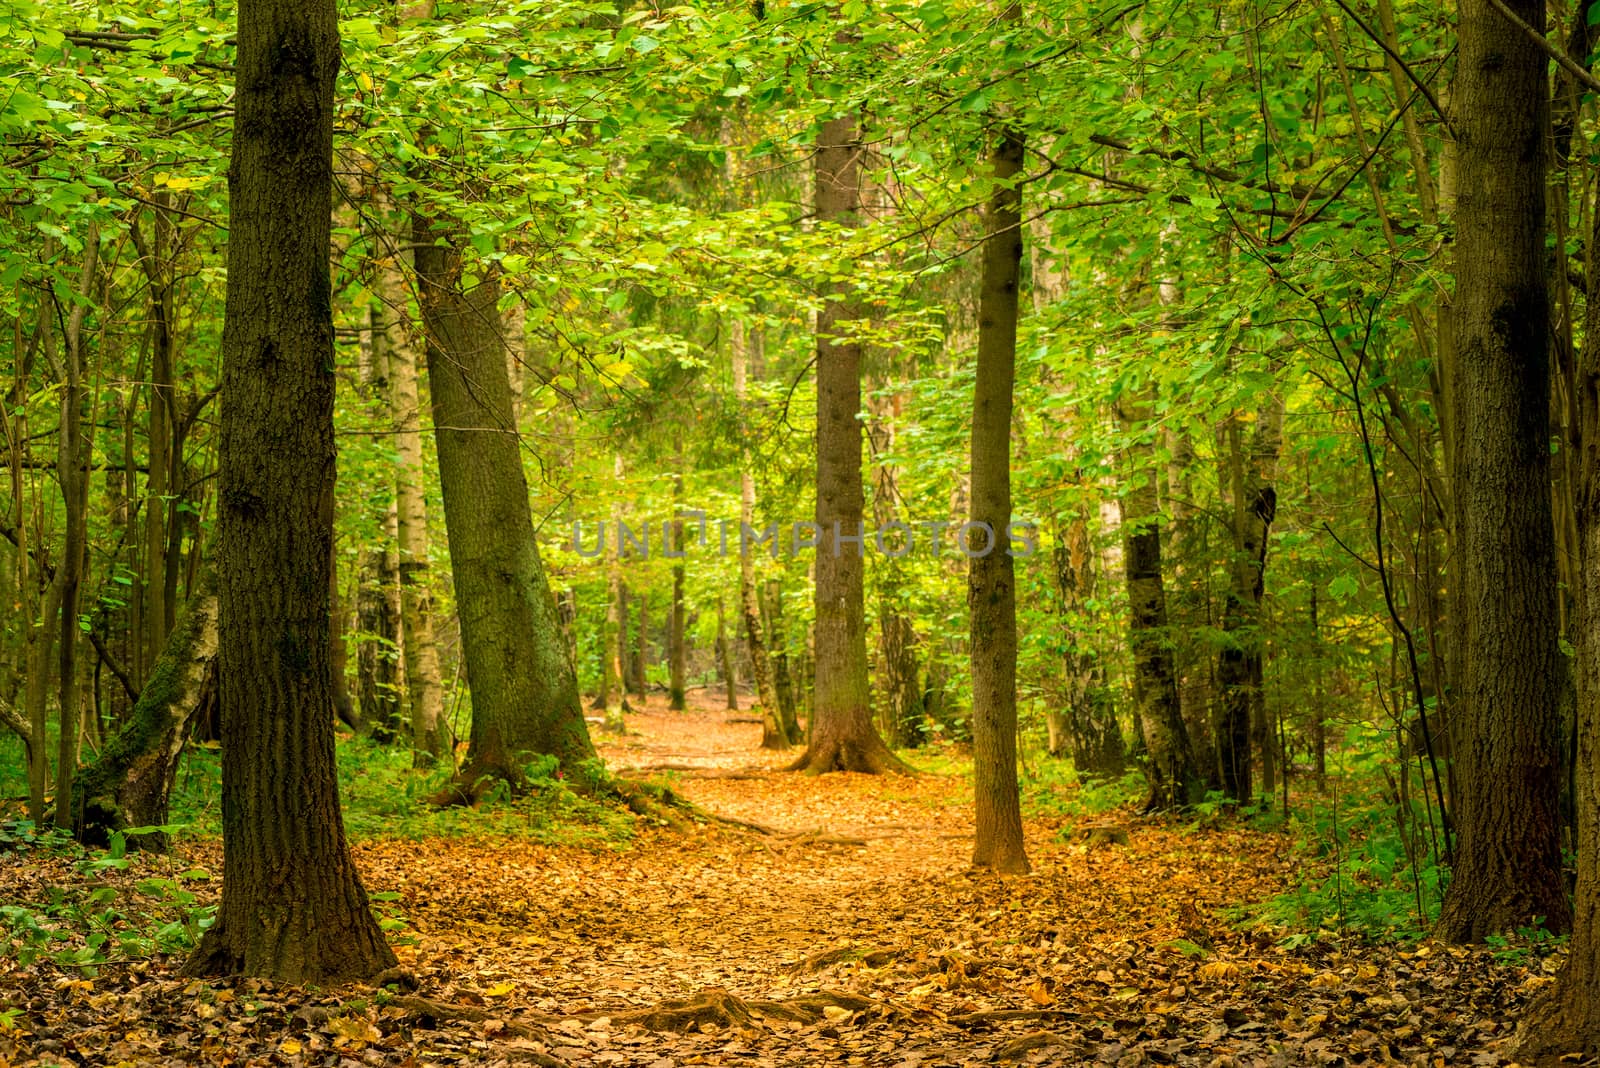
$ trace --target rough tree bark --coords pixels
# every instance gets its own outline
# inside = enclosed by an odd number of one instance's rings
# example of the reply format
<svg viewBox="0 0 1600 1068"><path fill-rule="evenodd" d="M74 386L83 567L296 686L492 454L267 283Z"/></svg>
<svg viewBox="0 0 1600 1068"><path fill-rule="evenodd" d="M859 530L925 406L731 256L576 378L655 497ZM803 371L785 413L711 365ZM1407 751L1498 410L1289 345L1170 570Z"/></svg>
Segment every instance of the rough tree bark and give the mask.
<svg viewBox="0 0 1600 1068"><path fill-rule="evenodd" d="M981 552L969 539L968 586L970 661L973 689L972 719L976 829L972 866L1015 875L1030 871L1023 840L1016 762L1016 678L1017 644L1014 565L1007 537L1011 521L1010 451L1022 244L1021 191L1016 183L1022 168L1024 143L1021 132L1008 124L1003 126L989 160L995 185L986 210L988 232L983 245L976 374L971 433L971 525L988 527L987 550ZM1008 12L1015 19L1021 10L1013 3Z"/></svg>
<svg viewBox="0 0 1600 1068"><path fill-rule="evenodd" d="M77 655L82 639L79 618L87 532L89 461L93 435L85 436L83 415L84 321L98 268L99 230L91 226L86 241L77 301L67 315L65 337L65 371L61 401L61 422L58 471L65 507L65 546L57 577L61 587L58 681L59 721L57 777L54 818L58 828L72 827L72 790L78 755L78 742L81 725L81 679Z"/></svg>
<svg viewBox="0 0 1600 1068"><path fill-rule="evenodd" d="M222 709L224 878L217 918L184 968L190 975L243 974L299 984L369 978L397 964L374 918L344 836L337 792L328 642L335 452L333 428L334 352L329 270L332 200L333 92L340 56L336 5L330 0L243 0L238 15L234 136L229 170L230 214L219 457L218 672Z"/></svg>
<svg viewBox="0 0 1600 1068"><path fill-rule="evenodd" d="M525 763L533 755L553 755L570 774L595 755L584 717L574 668L563 641L556 607L535 539L519 439L514 431L498 304L501 286L492 268L469 284L465 278L457 234L440 231L420 215L414 219L414 252L447 533L472 710L468 752L450 793L455 800L474 800L492 778L520 787Z"/></svg>
<svg viewBox="0 0 1600 1068"><path fill-rule="evenodd" d="M413 750L419 767L449 758L454 744L444 712L442 675L434 633L416 349L411 340L406 312L406 291L399 265L390 258L379 269L390 409L396 455L395 482L398 558L397 562L403 654Z"/></svg>
<svg viewBox="0 0 1600 1068"><path fill-rule="evenodd" d="M1061 755L1068 741L1057 737L1058 732L1069 736L1074 769L1081 775L1114 776L1123 773L1126 757L1124 742L1097 652L1085 646L1086 604L1097 595L1096 554L1090 534L1090 511L1081 505L1059 534L1053 551L1055 579L1062 629L1071 646L1063 654L1061 668L1064 684L1064 730L1051 723L1051 755Z"/></svg>
<svg viewBox="0 0 1600 1068"><path fill-rule="evenodd" d="M817 774L841 770L874 773L906 768L884 743L871 722L864 617L864 563L860 540L863 532L862 429L858 416L861 409L861 342L843 336L844 324L860 317L860 310L840 292L829 294L816 318L817 460L815 522L819 532L815 559L814 688L808 747L789 769ZM820 130L814 159L816 216L821 223L844 228L854 227L859 206L861 144L855 116L846 115L826 121Z"/></svg>
<svg viewBox="0 0 1600 1068"><path fill-rule="evenodd" d="M1577 650L1576 664L1578 752L1576 776L1577 872L1570 951L1553 987L1527 1011L1518 1040L1517 1058L1527 1064L1572 1063L1600 1054L1600 301L1590 300L1586 309L1585 337L1573 378L1576 415L1571 444L1576 454L1575 507L1580 557L1575 595ZM1591 233L1591 240L1600 240L1599 226Z"/></svg>
<svg viewBox="0 0 1600 1068"><path fill-rule="evenodd" d="M1146 772L1152 789L1145 807L1150 810L1168 810L1198 802L1204 784L1196 768L1178 697L1177 685L1166 637L1168 624L1162 566L1160 519L1154 476L1153 449L1149 438L1148 400L1137 402L1125 397L1118 410L1126 432L1134 437L1128 452L1132 462L1123 499L1123 557L1130 611L1130 642L1134 657L1134 698L1148 753Z"/></svg>
<svg viewBox="0 0 1600 1068"><path fill-rule="evenodd" d="M1567 931L1572 919L1561 869L1559 679L1556 567L1550 494L1549 315L1545 269L1545 151L1548 114L1547 56L1489 0L1462 0L1453 111L1459 171L1454 308L1458 359L1455 384L1458 530L1462 696L1453 713L1454 756L1459 765L1455 861L1437 932L1449 941L1472 942L1531 923L1537 915L1551 932ZM1504 0L1529 26L1542 31L1546 12L1540 0Z"/></svg>
<svg viewBox="0 0 1600 1068"><path fill-rule="evenodd" d="M209 565L202 573L199 586L184 609L122 729L109 742L97 760L83 770L76 783L73 807L75 836L87 845L103 845L112 833L132 827L159 826L168 823L168 801L193 716L217 686L214 669L217 646L217 600L215 572ZM167 850L167 836L158 832L129 839L132 845L159 852Z"/></svg>
<svg viewBox="0 0 1600 1068"><path fill-rule="evenodd" d="M1222 707L1217 741L1224 793L1242 805L1252 801L1252 747L1263 754L1263 796L1269 801L1275 784L1273 743L1265 726L1260 620L1269 532L1276 513L1275 470L1282 442L1283 400L1276 393L1267 399L1258 414L1247 457L1240 441L1236 421L1228 429L1233 541L1229 586L1224 597L1223 628L1229 643L1218 652L1217 671Z"/></svg>

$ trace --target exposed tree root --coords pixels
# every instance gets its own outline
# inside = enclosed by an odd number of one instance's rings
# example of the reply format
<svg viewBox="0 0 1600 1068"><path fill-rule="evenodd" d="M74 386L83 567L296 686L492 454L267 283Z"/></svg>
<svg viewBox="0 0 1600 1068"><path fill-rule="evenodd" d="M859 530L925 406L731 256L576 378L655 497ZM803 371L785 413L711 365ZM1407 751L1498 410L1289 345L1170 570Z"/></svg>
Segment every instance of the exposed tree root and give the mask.
<svg viewBox="0 0 1600 1068"><path fill-rule="evenodd" d="M1032 1032L1007 1042L996 1050L994 1056L1001 1060L1013 1060L1021 1058L1030 1052L1048 1047L1068 1045L1067 1040L1056 1034L1043 1030Z"/></svg>
<svg viewBox="0 0 1600 1068"><path fill-rule="evenodd" d="M893 961L899 957L899 951L888 949L864 949L857 947L848 947L825 951L810 955L800 962L792 966L792 970L803 973L817 971L835 964L853 961L858 961L870 967L880 967Z"/></svg>
<svg viewBox="0 0 1600 1068"><path fill-rule="evenodd" d="M1019 1009L1015 1010L996 1010L978 1011L948 1016L946 1022L959 1027L981 1027L997 1022L1013 1020L1030 1020L1045 1019L1078 1020L1083 1019L1083 1014L1068 1010L1042 1009Z"/></svg>
<svg viewBox="0 0 1600 1068"><path fill-rule="evenodd" d="M833 990L782 1001L745 1001L718 987L711 987L688 999L664 1002L652 1009L612 1017L614 1022L638 1025L654 1031L688 1031L708 1024L719 1027L757 1027L764 1020L814 1022L825 1017L829 1008L854 1012L872 1008L879 1003Z"/></svg>
<svg viewBox="0 0 1600 1068"><path fill-rule="evenodd" d="M485 1035L492 1039L516 1039L554 1044L557 1040L542 1028L480 1007L440 1001L419 996L409 995L396 998L390 1003L403 1009L418 1020L419 1026L432 1029L439 1021L453 1021L487 1025ZM514 1059L539 1065L543 1068L570 1068L568 1062L537 1050L518 1049Z"/></svg>
<svg viewBox="0 0 1600 1068"><path fill-rule="evenodd" d="M864 738L815 738L802 755L783 770L816 775L845 771L872 774L892 773L916 776L917 771L887 748L874 732Z"/></svg>

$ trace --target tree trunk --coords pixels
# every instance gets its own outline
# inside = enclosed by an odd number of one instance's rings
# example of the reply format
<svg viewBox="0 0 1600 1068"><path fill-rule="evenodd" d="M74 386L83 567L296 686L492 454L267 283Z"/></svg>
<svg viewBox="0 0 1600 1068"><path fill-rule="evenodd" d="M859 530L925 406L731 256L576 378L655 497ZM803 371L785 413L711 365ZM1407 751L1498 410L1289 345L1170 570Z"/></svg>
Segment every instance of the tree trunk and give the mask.
<svg viewBox="0 0 1600 1068"><path fill-rule="evenodd" d="M881 723L886 740L893 748L918 748L926 742L927 727L918 656L919 642L916 627L904 600L909 583L892 533L884 535L887 552L880 553L877 587L878 653L880 668L879 686L885 699ZM869 400L868 439L872 448L874 472L873 515L878 532L892 531L903 525L899 519L897 466L892 459L902 398L892 395L883 400ZM909 553L909 526L903 531Z"/></svg>
<svg viewBox="0 0 1600 1068"><path fill-rule="evenodd" d="M1204 783L1196 769L1180 705L1167 636L1168 624L1162 568L1161 536L1154 478L1153 449L1147 438L1148 402L1136 406L1125 401L1121 415L1125 432L1135 438L1128 450L1131 460L1128 485L1123 498L1123 557L1129 601L1130 643L1134 658L1134 699L1147 750L1146 772L1152 789L1145 808L1154 811L1183 807L1199 800Z"/></svg>
<svg viewBox="0 0 1600 1068"><path fill-rule="evenodd" d="M816 524L819 534L815 552L814 693L807 749L789 769L817 774L840 770L875 773L906 767L885 745L871 722L864 618L863 511L861 404L861 342L842 336L842 324L862 317L859 309L844 293L830 293L817 315L817 426ZM848 115L826 121L819 132L814 160L816 216L820 224L848 229L855 226L859 203L861 145L855 117Z"/></svg>
<svg viewBox="0 0 1600 1068"><path fill-rule="evenodd" d="M218 642L216 580L209 566L154 666L127 721L93 764L86 767L77 781L73 804L75 837L87 845L105 845L112 833L134 827L158 827L168 823L168 804L192 718L203 703L213 698L216 684L214 665ZM164 853L169 845L163 832L130 838L131 845Z"/></svg>
<svg viewBox="0 0 1600 1068"><path fill-rule="evenodd" d="M633 649L630 674L631 678L631 690L638 699L642 710L647 697L648 620L647 622L648 598L647 591L640 591L636 598L638 605L637 626L634 632Z"/></svg>
<svg viewBox="0 0 1600 1068"><path fill-rule="evenodd" d="M510 398L498 311L500 284L492 268L471 286L464 285L461 252L425 220L415 219L415 257L447 533L472 710L469 749L456 779L458 796L474 798L487 775L520 786L527 758L537 754L553 755L570 774L595 755L585 722L574 669L563 643L554 600L535 540L519 440L512 430Z"/></svg>
<svg viewBox="0 0 1600 1068"><path fill-rule="evenodd" d="M58 756L54 819L58 828L72 827L72 788L78 757L78 743L81 726L81 674L77 657L82 638L79 615L86 548L89 470L92 435L86 439L82 412L84 359L83 326L88 301L92 299L99 254L99 230L92 225L87 238L77 300L67 318L65 342L65 378L62 394L58 472L65 506L65 546L57 577L61 587L58 681L59 717Z"/></svg>
<svg viewBox="0 0 1600 1068"><path fill-rule="evenodd" d="M622 582L620 562L621 550L622 504L619 496L613 503L611 514L612 539L606 546L607 580L607 606L602 633L603 676L602 691L605 731L622 732L625 728L623 713L625 680L623 671L626 616L625 601L626 594ZM614 456L614 477L620 486L623 470L622 457L619 453Z"/></svg>
<svg viewBox="0 0 1600 1068"><path fill-rule="evenodd" d="M761 749L789 750L790 741L783 724L772 667L763 632L753 556L757 543L747 543L745 531L754 533L756 493L745 413L748 409L748 370L749 356L744 322L735 316L730 323L730 343L734 398L739 420L740 454L740 475L739 610L749 652L757 706L763 725Z"/></svg>
<svg viewBox="0 0 1600 1068"><path fill-rule="evenodd" d="M976 374L971 434L971 525L988 530L986 552L969 551L967 600L970 614L970 665L973 689L972 721L976 828L972 866L1010 874L1026 874L1030 869L1023 842L1016 763L1017 757L1015 577L1008 535L1011 521L1010 453L1022 239L1020 188L1016 184L1022 168L1024 145L1021 132L1007 123L1001 130L990 160L995 187L987 209L988 232L983 245ZM1017 19L1021 8L1012 3L1007 17Z"/></svg>
<svg viewBox="0 0 1600 1068"><path fill-rule="evenodd" d="M717 604L717 624L716 641L719 671L725 688L726 706L729 711L739 711L737 695L737 679L736 668L725 626L723 599L719 593Z"/></svg>
<svg viewBox="0 0 1600 1068"><path fill-rule="evenodd" d="M684 595L685 567L682 558L675 558L672 568L672 593L667 644L669 685L668 704L670 710L681 711L686 710L687 658L686 625L687 617ZM682 509L684 459L680 433L677 443L673 483L673 497L675 517L672 523L672 552L684 553L684 523L676 515Z"/></svg>
<svg viewBox="0 0 1600 1068"><path fill-rule="evenodd" d="M1553 987L1527 1010L1516 1053L1526 1063L1576 1062L1600 1054L1600 301L1590 300L1586 310L1585 336L1573 383L1578 417L1571 442L1579 470L1574 494L1580 556L1575 593L1577 652L1577 875L1570 951ZM1590 238L1600 240L1600 226Z"/></svg>
<svg viewBox="0 0 1600 1068"><path fill-rule="evenodd" d="M1084 646L1091 623L1086 605L1097 596L1096 556L1090 532L1090 513L1082 508L1059 535L1054 551L1055 575L1061 627L1069 648L1064 652L1061 668L1065 683L1065 712L1062 726L1052 729L1052 746L1057 731L1067 736L1059 747L1064 750L1069 742L1075 770L1080 776L1117 776L1123 772L1126 758L1124 742L1097 652ZM1053 748L1052 755L1062 755Z"/></svg>
<svg viewBox="0 0 1600 1068"><path fill-rule="evenodd" d="M357 594L357 616L361 639L357 654L357 695L362 719L368 724L373 740L391 745L405 734L400 674L401 648L398 558L394 546L397 528L397 512L391 501L381 524L383 543L363 550Z"/></svg>
<svg viewBox="0 0 1600 1068"><path fill-rule="evenodd" d="M1276 785L1275 746L1264 708L1261 615L1268 536L1276 513L1275 470L1282 441L1283 401L1273 394L1258 414L1248 457L1244 454L1237 420L1231 420L1227 430L1233 539L1229 586L1224 599L1223 628L1227 644L1219 651L1217 675L1221 691L1222 725L1218 741L1224 793L1242 805L1252 801L1252 747L1262 755L1262 797L1269 802Z"/></svg>
<svg viewBox="0 0 1600 1068"><path fill-rule="evenodd" d="M328 597L335 475L333 330L328 260L331 237L333 91L340 60L337 13L332 0L243 0L238 13L234 134L229 172L230 216L220 432L218 666L222 713L224 878L217 918L184 968L187 975L243 974L292 983L324 983L372 977L397 963L374 918L344 836L337 789L328 652Z"/></svg>
<svg viewBox="0 0 1600 1068"><path fill-rule="evenodd" d="M344 723L353 731L362 732L364 726L351 698L347 683L348 655L346 639L346 630L349 616L338 582L338 555L336 547L331 556L329 583L330 614L329 645L330 679L336 719Z"/></svg>
<svg viewBox="0 0 1600 1068"><path fill-rule="evenodd" d="M1548 116L1546 55L1486 0L1462 0L1454 109L1460 175L1455 299L1458 363L1456 380L1458 537L1462 694L1452 717L1455 758L1460 765L1455 864L1439 922L1441 938L1473 943L1542 918L1547 930L1563 933L1572 922L1560 865L1559 659L1553 525L1550 496L1548 303L1545 270L1544 141ZM1523 21L1542 31L1545 6L1533 0L1506 0Z"/></svg>
<svg viewBox="0 0 1600 1068"><path fill-rule="evenodd" d="M428 766L452 756L453 742L443 709L443 682L434 630L419 395L416 353L408 327L404 281L397 263L387 261L378 268L390 409L396 456L395 483L402 652L406 680L412 743L417 766Z"/></svg>
<svg viewBox="0 0 1600 1068"><path fill-rule="evenodd" d="M796 708L796 699L791 670L787 629L784 622L782 585L781 580L774 578L768 581L766 586L765 609L768 645L771 650L775 691L784 732L792 746L804 740L804 734L799 725Z"/></svg>

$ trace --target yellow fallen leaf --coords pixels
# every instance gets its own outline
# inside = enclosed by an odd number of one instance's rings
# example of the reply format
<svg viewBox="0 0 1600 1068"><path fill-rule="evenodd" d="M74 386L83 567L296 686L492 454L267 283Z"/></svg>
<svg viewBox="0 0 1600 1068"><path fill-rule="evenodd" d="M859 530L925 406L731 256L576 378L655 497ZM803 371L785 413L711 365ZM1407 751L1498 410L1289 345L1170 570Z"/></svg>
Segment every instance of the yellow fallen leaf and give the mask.
<svg viewBox="0 0 1600 1068"><path fill-rule="evenodd" d="M1324 988L1331 988L1340 986L1343 982L1340 976L1330 971L1325 971L1313 977L1310 982L1313 987Z"/></svg>
<svg viewBox="0 0 1600 1068"><path fill-rule="evenodd" d="M837 1023L849 1018L851 1014L851 1011L842 1007L830 1005L823 1008L823 1015L831 1022Z"/></svg>
<svg viewBox="0 0 1600 1068"><path fill-rule="evenodd" d="M515 984L511 982L503 982L494 985L488 988L483 992L486 996L493 997L504 997L512 993L515 989Z"/></svg>
<svg viewBox="0 0 1600 1068"><path fill-rule="evenodd" d="M282 1042L279 1047L279 1052L285 1055L292 1056L297 1055L302 1051L303 1047L301 1043L296 1039L290 1038Z"/></svg>
<svg viewBox="0 0 1600 1068"><path fill-rule="evenodd" d="M1031 1001L1040 1006L1048 1006L1054 1003L1056 999L1042 981L1035 981L1026 988L1025 992Z"/></svg>

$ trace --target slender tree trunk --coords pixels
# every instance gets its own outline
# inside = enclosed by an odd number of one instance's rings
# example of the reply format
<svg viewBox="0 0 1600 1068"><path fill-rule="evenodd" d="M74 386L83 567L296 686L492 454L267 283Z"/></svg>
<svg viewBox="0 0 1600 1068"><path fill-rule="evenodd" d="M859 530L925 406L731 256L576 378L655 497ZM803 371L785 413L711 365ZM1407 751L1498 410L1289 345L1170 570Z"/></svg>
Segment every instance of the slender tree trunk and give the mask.
<svg viewBox="0 0 1600 1068"><path fill-rule="evenodd" d="M791 746L804 740L804 733L799 726L796 709L796 698L791 670L787 629L784 622L782 584L780 579L774 578L768 580L764 599L767 633L773 668L774 685L781 723Z"/></svg>
<svg viewBox="0 0 1600 1068"><path fill-rule="evenodd" d="M1238 421L1230 421L1228 432L1233 538L1229 587L1224 599L1223 628L1228 644L1219 652L1217 675L1221 692L1223 730L1219 739L1224 793L1243 805L1252 801L1251 747L1262 755L1262 796L1269 802L1276 785L1275 743L1264 709L1261 616L1268 537L1276 512L1275 469L1282 441L1283 401L1274 394L1258 413L1248 457L1241 443Z"/></svg>
<svg viewBox="0 0 1600 1068"><path fill-rule="evenodd" d="M885 700L881 722L886 741L894 748L918 748L926 741L927 726L918 655L919 637L904 600L909 581L896 551L894 533L884 534L887 552L881 554L877 585L878 655L881 666L879 686ZM867 432L874 459L873 516L878 532L893 531L899 523L897 465L892 462L900 404L898 395L880 401L869 401L870 419Z"/></svg>
<svg viewBox="0 0 1600 1068"><path fill-rule="evenodd" d="M500 282L491 267L471 286L464 283L462 258L449 233L437 231L420 217L414 225L415 257L446 525L472 709L470 745L453 794L460 799L474 799L487 775L519 786L530 755L553 755L570 774L594 756L572 663L562 638L555 603L536 544L519 441L513 430L498 309Z"/></svg>
<svg viewBox="0 0 1600 1068"><path fill-rule="evenodd" d="M1066 736L1061 742L1063 751L1069 739L1074 768L1082 776L1117 776L1123 772L1126 756L1124 742L1097 653L1087 646L1089 629L1088 603L1097 596L1096 556L1090 532L1090 513L1084 508L1072 517L1065 530L1060 532L1054 549L1056 585L1062 632L1070 647L1063 654L1061 669L1065 682L1065 712L1062 727L1052 728L1052 745L1057 731Z"/></svg>
<svg viewBox="0 0 1600 1068"><path fill-rule="evenodd" d="M1162 568L1162 545L1154 478L1153 448L1142 435L1147 429L1148 402L1136 406L1126 403L1121 415L1126 433L1135 437L1128 451L1132 467L1123 500L1123 560L1128 590L1130 617L1130 642L1134 658L1134 698L1148 756L1146 771L1151 787L1147 810L1169 810L1198 802L1204 782L1196 769L1185 723L1182 716L1167 636L1168 622Z"/></svg>
<svg viewBox="0 0 1600 1068"><path fill-rule="evenodd" d="M1023 840L1016 763L1017 757L1015 577L1008 536L1011 519L1010 453L1022 243L1021 194L1016 182L1023 166L1023 134L1008 124L1003 127L990 159L995 187L986 210L988 230L983 247L976 376L971 433L971 526L987 526L987 551L969 558L967 599L970 615L970 660L973 688L972 718L976 828L972 865L1018 875L1030 871ZM1010 20L1021 16L1018 4L1007 9Z"/></svg>
<svg viewBox="0 0 1600 1068"><path fill-rule="evenodd" d="M344 836L337 789L328 652L328 578L331 565L335 453L333 429L334 353L328 258L331 238L333 90L340 59L337 14L332 0L242 0L238 15L234 136L229 170L230 214L220 442L218 664L223 720L223 888L217 918L184 968L189 975L244 974L296 984L371 978L397 963L374 918Z"/></svg>
<svg viewBox="0 0 1600 1068"><path fill-rule="evenodd" d="M330 679L336 718L355 731L363 731L363 725L350 695L347 683L348 657L346 634L349 613L342 597L338 579L338 546L330 555L329 595L330 607L329 645Z"/></svg>
<svg viewBox="0 0 1600 1068"><path fill-rule="evenodd" d="M630 674L632 691L639 701L642 709L647 698L648 620L648 592L641 590L636 597L638 605L638 623L634 632L633 651Z"/></svg>
<svg viewBox="0 0 1600 1068"><path fill-rule="evenodd" d="M83 327L87 303L92 297L99 260L99 229L91 227L86 240L78 297L67 317L65 344L65 380L63 384L58 472L65 505L66 526L64 554L58 570L61 592L58 680L59 722L57 777L54 816L57 827L66 829L72 827L72 788L78 757L78 745L81 728L81 674L77 657L82 637L79 617L86 548L89 469L92 436L86 437L82 418L84 359Z"/></svg>
<svg viewBox="0 0 1600 1068"><path fill-rule="evenodd" d="M626 593L622 581L620 561L621 549L622 504L620 497L614 501L611 513L611 525L613 536L606 549L607 575L607 607L602 634L604 727L606 731L620 732L625 729L623 714L625 680L623 671L626 615L625 602ZM619 486L622 478L623 462L620 453L614 457L614 476Z"/></svg>
<svg viewBox="0 0 1600 1068"><path fill-rule="evenodd" d="M357 653L357 693L362 718L369 726L373 739L387 745L398 741L405 732L400 671L403 638L400 629L398 558L394 545L397 532L397 512L391 500L380 526L382 543L362 551L357 594L357 618L362 637Z"/></svg>
<svg viewBox="0 0 1600 1068"><path fill-rule="evenodd" d="M1195 451L1191 436L1186 429L1169 427L1164 431L1169 454L1166 475L1166 506L1171 518L1169 548L1174 593L1169 611L1176 638L1174 642L1174 669L1178 679L1180 704L1198 769L1208 788L1220 788L1219 751L1224 747L1213 727L1212 658L1206 643L1192 637L1210 629L1210 563L1193 502L1198 497L1192 485ZM1163 286L1163 302L1176 303L1179 295L1175 286Z"/></svg>
<svg viewBox="0 0 1600 1068"><path fill-rule="evenodd" d="M680 557L672 565L672 597L670 609L668 640L669 708L675 711L686 710L687 660L685 588L685 565ZM683 521L675 516L682 510L684 480L682 472L685 463L680 433L677 440L673 482L673 498L675 517L672 523L672 552L685 553Z"/></svg>
<svg viewBox="0 0 1600 1068"><path fill-rule="evenodd" d="M720 672L725 688L726 706L729 711L739 711L737 693L737 678L736 667L725 625L723 598L719 593L717 604L717 624L716 645Z"/></svg>
<svg viewBox="0 0 1600 1068"><path fill-rule="evenodd" d="M140 250L151 295L151 374L147 432L147 474L143 513L144 565L142 571L143 595L138 678L155 663L165 645L168 614L165 568L168 525L171 453L177 415L173 360L172 316L171 225L165 207L170 194L164 191L154 194L158 205L153 213L150 248Z"/></svg>
<svg viewBox="0 0 1600 1068"><path fill-rule="evenodd" d="M409 707L412 743L417 766L428 766L452 756L453 741L443 708L443 683L433 622L432 588L425 497L425 485L416 351L409 335L405 285L398 264L388 260L378 268L390 409L396 457L395 484L402 649Z"/></svg>
<svg viewBox="0 0 1600 1068"><path fill-rule="evenodd" d="M740 521L741 529L739 560L740 571L738 605L750 657L757 706L763 725L761 749L788 750L791 742L784 728L772 667L762 629L759 597L756 583L754 553L758 550L754 542L746 543L745 531L754 532L756 496L752 455L747 438L749 431L744 415L748 408L748 373L749 353L744 322L735 316L730 322L730 343L735 406L739 413L740 456Z"/></svg>
<svg viewBox="0 0 1600 1068"><path fill-rule="evenodd" d="M814 694L807 749L790 769L816 774L842 770L877 773L906 767L885 745L871 723L864 617L863 511L861 401L861 342L842 336L843 323L860 318L860 311L841 291L830 294L817 316L817 436L816 523L819 533L815 559ZM826 121L819 132L814 166L816 214L820 223L848 229L855 226L859 205L861 143L855 117L848 115Z"/></svg>
<svg viewBox="0 0 1600 1068"><path fill-rule="evenodd" d="M1471 942L1542 919L1548 930L1563 933L1571 924L1560 855L1559 659L1554 547L1550 494L1548 301L1545 272L1545 138L1548 115L1547 56L1487 0L1462 0L1454 106L1460 178L1456 249L1457 415L1461 429L1455 478L1459 508L1460 608L1465 610L1460 661L1464 677L1454 752L1461 765L1455 862L1438 932L1450 941ZM1535 0L1506 0L1510 8L1535 30L1544 28L1545 6Z"/></svg>

